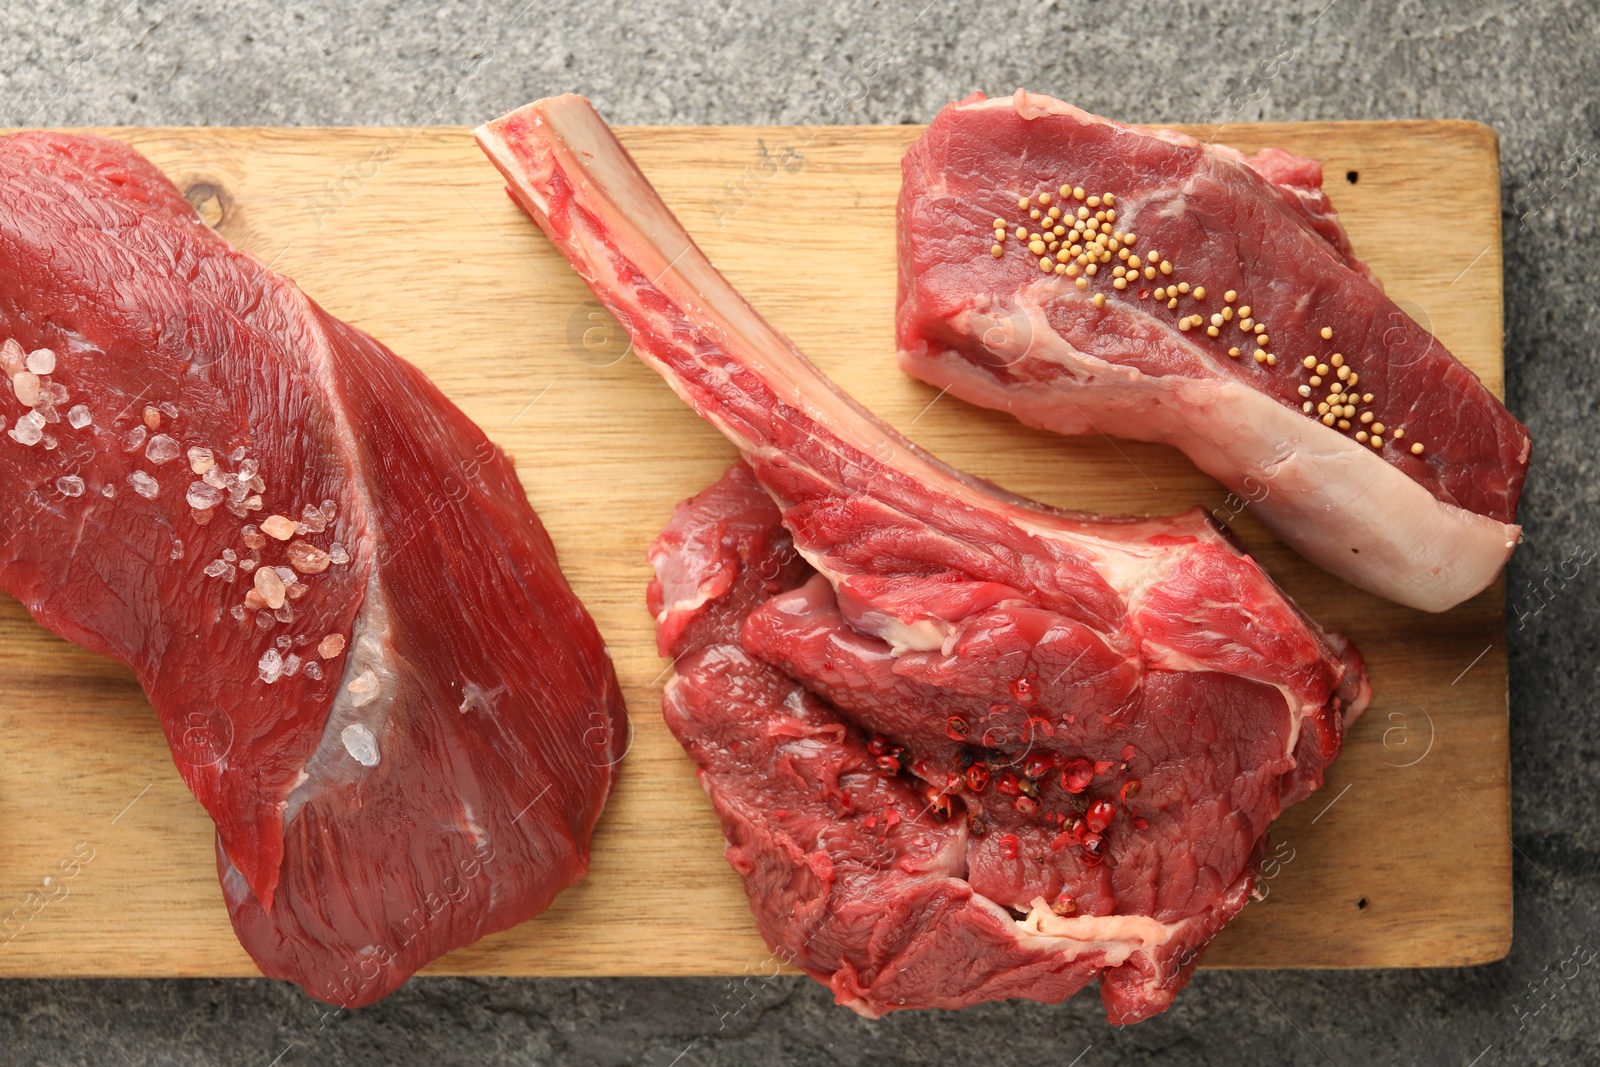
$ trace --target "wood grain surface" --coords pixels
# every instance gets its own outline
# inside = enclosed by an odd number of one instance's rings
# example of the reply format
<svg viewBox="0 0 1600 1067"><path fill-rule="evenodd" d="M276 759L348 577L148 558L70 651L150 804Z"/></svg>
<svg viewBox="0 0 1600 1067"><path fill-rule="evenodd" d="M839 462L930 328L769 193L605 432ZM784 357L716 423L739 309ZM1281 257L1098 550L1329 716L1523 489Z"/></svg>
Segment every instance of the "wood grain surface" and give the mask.
<svg viewBox="0 0 1600 1067"><path fill-rule="evenodd" d="M610 642L635 730L621 781L600 824L590 876L541 917L437 961L431 973L522 975L712 975L770 966L708 801L658 713L663 669L644 602L647 545L678 501L714 481L735 453L627 351L627 341L564 262L513 205L464 128L419 129L137 129L108 131L150 155L228 238L288 275L333 313L371 332L422 369L514 458L529 496L553 535L567 573ZM690 231L747 298L847 390L900 430L952 463L1050 504L1115 513L1165 513L1201 503L1229 522L1275 578L1324 626L1353 636L1370 664L1375 697L1321 791L1278 820L1265 901L1251 904L1211 948L1206 965L1240 967L1379 967L1461 965L1503 957L1511 939L1508 736L1503 584L1443 616L1421 615L1358 591L1298 560L1177 452L1156 445L1050 436L946 397L898 372L893 359L894 213L901 154L921 131L908 128L638 128L618 132ZM8 596L0 610L0 975L240 976L258 973L233 937L216 880L211 822L179 781L155 717L128 670L49 636ZM1465 122L1239 125L1201 133L1249 151L1272 144L1318 158L1356 246L1403 306L1500 394L1502 327L1497 140L1488 128Z"/></svg>

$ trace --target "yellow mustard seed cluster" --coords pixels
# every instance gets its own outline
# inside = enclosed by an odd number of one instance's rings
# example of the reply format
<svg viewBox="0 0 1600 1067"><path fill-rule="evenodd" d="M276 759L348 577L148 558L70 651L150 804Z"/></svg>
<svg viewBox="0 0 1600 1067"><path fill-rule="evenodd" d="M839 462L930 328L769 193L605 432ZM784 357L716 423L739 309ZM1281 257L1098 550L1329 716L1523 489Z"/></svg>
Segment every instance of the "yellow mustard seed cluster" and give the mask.
<svg viewBox="0 0 1600 1067"><path fill-rule="evenodd" d="M1172 311L1184 310L1176 323L1181 332L1203 331L1208 338L1222 340L1226 332L1228 357L1241 360L1246 355L1263 368L1275 368L1279 363L1267 324L1255 317L1252 306L1240 303L1240 293L1226 289L1215 311L1193 310L1193 305L1207 302L1207 287L1174 276L1178 268L1154 248L1136 252L1137 234L1118 229L1114 193L1089 194L1082 186L1061 185L1057 191L1018 198L1017 207L1027 221L1014 224L1001 217L994 218L991 254L997 259L1005 256L1007 240L1014 240L1038 266L1041 272L1071 278L1078 291L1088 290L1092 279L1104 281L1103 269L1108 267L1112 289L1123 292L1140 281L1160 282L1149 295ZM1376 450L1405 439L1405 428L1385 426L1370 409L1375 395L1359 389L1360 376L1336 350L1325 358L1307 355L1299 363L1309 376L1297 389L1304 413ZM1089 297L1095 307L1105 307L1107 296L1102 290ZM1335 333L1330 325L1319 329L1320 339L1331 342ZM1419 457L1425 451L1422 442L1412 441L1408 450Z"/></svg>

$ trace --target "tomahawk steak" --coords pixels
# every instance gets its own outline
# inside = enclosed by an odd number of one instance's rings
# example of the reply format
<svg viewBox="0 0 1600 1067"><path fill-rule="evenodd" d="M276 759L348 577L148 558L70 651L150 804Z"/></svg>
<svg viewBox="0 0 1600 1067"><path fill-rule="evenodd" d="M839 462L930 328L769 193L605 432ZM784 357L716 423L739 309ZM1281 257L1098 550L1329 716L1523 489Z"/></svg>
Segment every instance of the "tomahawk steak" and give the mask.
<svg viewBox="0 0 1600 1067"><path fill-rule="evenodd" d="M478 141L508 180L513 194L633 336L634 350L746 457L709 491L681 506L651 550L659 649L676 660L663 702L668 723L698 765L763 933L778 955L830 985L839 1001L866 1015L1011 997L1059 1001L1099 974L1109 1018L1128 1023L1163 1009L1184 983L1204 945L1247 901L1270 820L1317 787L1369 692L1360 657L1346 641L1320 632L1202 512L1123 521L1056 511L1006 494L937 462L841 393L731 288L699 251L586 100L568 96L534 103L478 129Z"/></svg>

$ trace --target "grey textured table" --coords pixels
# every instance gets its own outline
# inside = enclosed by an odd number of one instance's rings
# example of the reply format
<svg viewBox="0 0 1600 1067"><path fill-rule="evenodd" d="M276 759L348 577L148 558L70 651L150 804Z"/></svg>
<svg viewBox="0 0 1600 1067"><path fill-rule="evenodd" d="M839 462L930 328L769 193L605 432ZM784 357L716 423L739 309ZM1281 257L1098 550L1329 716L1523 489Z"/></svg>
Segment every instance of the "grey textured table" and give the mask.
<svg viewBox="0 0 1600 1067"><path fill-rule="evenodd" d="M719 1019L732 995L726 980L414 980L383 1004L319 1025L320 1008L289 985L257 981L15 981L0 983L0 1043L6 1063L359 1064L641 1064L1292 1063L1554 1064L1600 1062L1600 966L1552 979L1576 949L1600 946L1600 825L1595 802L1600 743L1594 567L1565 581L1551 576L1562 560L1596 558L1600 471L1587 446L1600 397L1595 286L1586 274L1600 216L1600 23L1593 3L1294 1L1254 10L1242 1L1119 4L1029 0L984 4L929 0L735 2L727 11L688 4L414 3L241 0L217 6L166 0L38 4L11 0L0 14L0 125L471 123L553 91L583 91L616 123L924 123L945 103L976 88L1002 94L1023 83L1119 119L1150 122L1467 117L1494 125L1503 148L1508 404L1534 431L1534 466L1521 509L1528 541L1511 562L1510 640L1516 912L1510 957L1474 970L1202 973L1168 1013L1136 1028L1109 1029L1092 994L1057 1007L1011 1003L867 1022L833 1006L823 989L800 978L765 983L733 1018Z"/></svg>

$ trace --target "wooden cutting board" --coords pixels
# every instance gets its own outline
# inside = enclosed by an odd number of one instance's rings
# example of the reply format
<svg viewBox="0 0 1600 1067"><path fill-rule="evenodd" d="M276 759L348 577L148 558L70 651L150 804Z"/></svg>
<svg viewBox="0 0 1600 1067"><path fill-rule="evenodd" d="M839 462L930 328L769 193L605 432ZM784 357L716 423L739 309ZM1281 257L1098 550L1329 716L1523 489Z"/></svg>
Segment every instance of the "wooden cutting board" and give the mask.
<svg viewBox="0 0 1600 1067"><path fill-rule="evenodd" d="M590 876L540 918L439 960L433 973L521 975L721 975L770 966L708 801L658 713L663 671L644 604L646 547L678 501L714 481L735 454L645 369L575 275L512 204L464 128L423 129L117 129L165 170L227 237L290 276L333 313L373 333L424 370L515 459L530 497L558 544L566 571L608 640L627 695L635 739L599 829ZM1238 502L1169 448L1121 441L1056 438L946 397L898 372L893 359L894 213L901 154L921 131L908 128L640 128L618 132L687 227L738 288L843 387L912 438L956 465L1051 504L1112 513L1162 513L1202 504L1229 521L1271 573L1321 623L1355 638L1370 664L1375 697L1322 790L1276 823L1267 894L1217 939L1205 963L1232 967L1385 967L1471 964L1503 957L1512 936L1507 698L1503 584L1441 617L1392 606L1313 569L1276 543ZM9 597L0 601L0 975L240 976L258 973L233 937L216 880L211 823L177 777L155 717L128 671L49 636ZM1318 158L1359 253L1394 296L1499 394L1502 390L1500 202L1496 135L1466 121L1235 126L1201 133L1250 151L1272 144Z"/></svg>

